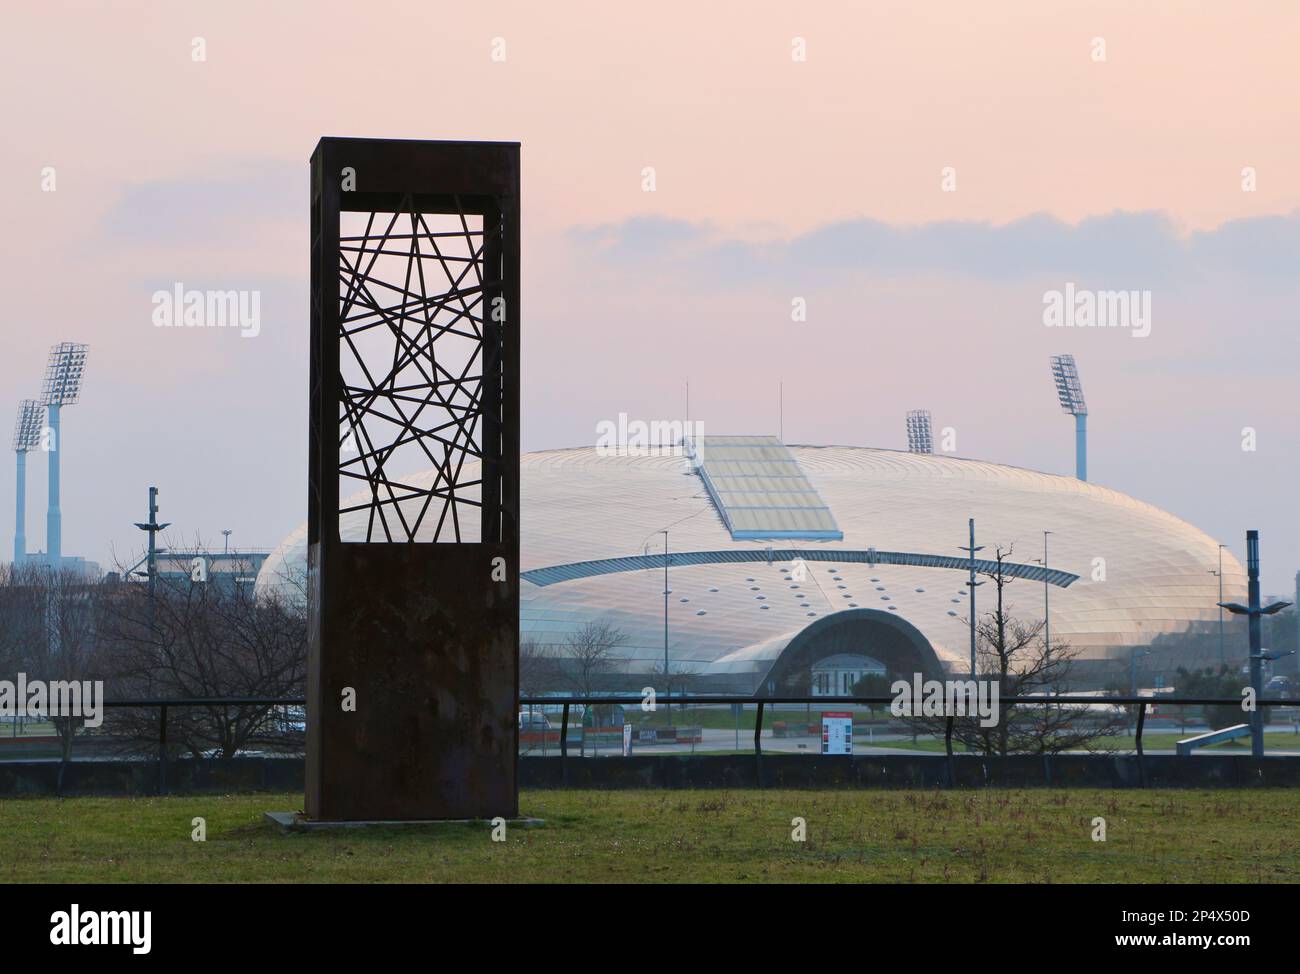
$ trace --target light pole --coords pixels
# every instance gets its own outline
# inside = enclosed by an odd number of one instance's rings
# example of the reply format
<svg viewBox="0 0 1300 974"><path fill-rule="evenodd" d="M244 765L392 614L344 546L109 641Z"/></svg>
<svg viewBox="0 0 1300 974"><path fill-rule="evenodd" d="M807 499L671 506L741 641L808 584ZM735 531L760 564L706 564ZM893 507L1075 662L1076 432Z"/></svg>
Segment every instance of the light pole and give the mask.
<svg viewBox="0 0 1300 974"><path fill-rule="evenodd" d="M1262 709L1257 702L1262 694L1262 662L1266 659L1279 658L1266 655L1262 649L1262 615L1272 615L1289 606L1289 602L1280 601L1261 607L1260 596L1259 570L1260 566L1258 530L1247 530L1248 606L1237 603L1219 603L1222 607L1235 614L1248 616L1249 625L1250 669L1250 679L1255 701L1250 718L1253 758L1262 758L1264 753Z"/></svg>
<svg viewBox="0 0 1300 974"><path fill-rule="evenodd" d="M223 535L223 554L228 555L229 549L228 545L229 543L229 537L232 533L232 529L222 529L221 532Z"/></svg>
<svg viewBox="0 0 1300 974"><path fill-rule="evenodd" d="M1042 563L1045 571L1044 586L1045 632L1045 639L1046 655L1050 656L1051 645L1050 640L1050 609L1049 594L1050 588L1046 573L1048 569L1048 537L1052 532L1044 529L1043 533L1044 543L1043 547L1044 551Z"/></svg>
<svg viewBox="0 0 1300 974"><path fill-rule="evenodd" d="M1224 627L1223 588L1222 553L1225 545L1218 544L1218 569L1214 574L1218 577L1219 587L1219 613L1220 657L1221 667L1226 665L1226 657Z"/></svg>
<svg viewBox="0 0 1300 974"><path fill-rule="evenodd" d="M150 628L154 627L156 608L157 555L168 550L164 548L158 548L156 542L158 533L169 527L170 523L160 523L156 520L159 509L157 498L159 492L157 487L151 486L149 490L149 522L135 522L136 527L148 533L149 537L147 558L148 594L148 608Z"/></svg>
<svg viewBox="0 0 1300 974"><path fill-rule="evenodd" d="M668 530L664 528L661 532L664 536L664 652L665 684L669 722L671 725L671 686L669 664L669 588L668 567L669 563Z"/></svg>
<svg viewBox="0 0 1300 974"><path fill-rule="evenodd" d="M969 587L970 605L969 609L970 617L970 672L972 681L977 679L976 624L976 587L983 583L976 580L976 570L975 553L983 549L983 546L975 546L975 538L974 517L968 519L969 535L969 546L958 548L967 552L969 556L969 579L967 583Z"/></svg>

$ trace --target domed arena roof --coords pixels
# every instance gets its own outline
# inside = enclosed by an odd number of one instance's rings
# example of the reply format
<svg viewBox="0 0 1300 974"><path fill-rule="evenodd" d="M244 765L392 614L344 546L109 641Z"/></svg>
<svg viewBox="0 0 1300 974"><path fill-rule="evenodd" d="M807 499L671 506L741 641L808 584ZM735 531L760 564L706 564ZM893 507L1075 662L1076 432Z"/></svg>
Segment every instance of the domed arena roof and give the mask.
<svg viewBox="0 0 1300 974"><path fill-rule="evenodd" d="M718 464L712 472L679 455L610 455L593 447L540 452L521 457L521 638L564 655L570 636L587 621L617 626L627 641L615 651L624 672L661 671L664 657L664 530L668 548L668 654L671 670L759 683L791 640L816 620L847 610L872 609L896 614L925 635L942 664L960 669L968 658L967 518L975 517L978 558L991 559L1000 545L1020 574L1006 587L1013 617L1039 621L1049 598L1052 643L1065 642L1091 659L1125 654L1125 649L1218 617L1218 544L1206 534L1167 512L1110 489L1070 478L975 460L856 447L775 446L798 464L787 479L769 479L781 462ZM262 568L258 587L273 587L304 572L305 527L287 538ZM1224 552L1224 597L1244 598L1245 576L1240 563ZM364 538L364 523L345 514L341 529L346 540ZM1042 570L1044 531L1049 531L1048 572ZM991 584L978 588L977 600L990 598Z"/></svg>

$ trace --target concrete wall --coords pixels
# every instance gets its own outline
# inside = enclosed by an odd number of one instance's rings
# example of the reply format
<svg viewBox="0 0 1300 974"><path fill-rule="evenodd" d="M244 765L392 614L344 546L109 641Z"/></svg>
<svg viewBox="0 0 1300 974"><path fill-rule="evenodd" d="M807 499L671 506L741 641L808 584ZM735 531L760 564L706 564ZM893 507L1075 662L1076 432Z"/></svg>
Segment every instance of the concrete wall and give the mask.
<svg viewBox="0 0 1300 974"><path fill-rule="evenodd" d="M227 761L175 760L167 764L168 793L277 791L303 791L305 763L302 758L237 758ZM72 761L64 771L63 794L152 795L158 794L158 763L151 761ZM56 761L24 761L0 764L0 797L56 794L60 763Z"/></svg>
<svg viewBox="0 0 1300 974"><path fill-rule="evenodd" d="M1268 757L1258 761L1239 755L1146 756L1140 765L1136 756L1074 755L989 758L961 755L949 762L942 756L887 755L840 757L776 754L761 756L643 756L624 759L569 759L567 772L559 760L523 759L519 783L525 788L704 788L947 787L952 780L959 787L1170 787L1300 786L1300 757Z"/></svg>
<svg viewBox="0 0 1300 974"><path fill-rule="evenodd" d="M942 756L891 755L839 757L775 754L761 757L645 755L628 758L520 758L520 788L871 788L875 787L934 788L949 786L949 762ZM1015 756L1004 759L955 756L950 768L957 787L1088 787L1101 788L1156 787L1300 787L1300 757L1275 756L1257 760L1241 755L1147 756L1140 767L1136 756L1077 755ZM168 793L303 791L302 758L237 758L227 762L182 760L168 763ZM156 795L159 771L155 762L95 761L71 763L65 772L63 794ZM0 763L0 797L56 794L59 763L43 762Z"/></svg>

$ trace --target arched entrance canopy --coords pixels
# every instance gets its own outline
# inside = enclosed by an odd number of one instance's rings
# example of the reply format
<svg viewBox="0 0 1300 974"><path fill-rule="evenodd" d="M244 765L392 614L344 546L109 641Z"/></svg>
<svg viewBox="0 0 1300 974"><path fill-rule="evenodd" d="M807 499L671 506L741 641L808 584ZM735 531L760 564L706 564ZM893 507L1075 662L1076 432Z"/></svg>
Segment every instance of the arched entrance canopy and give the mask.
<svg viewBox="0 0 1300 974"><path fill-rule="evenodd" d="M789 677L809 670L819 660L843 653L863 653L881 661L890 675L921 673L925 679L943 679L943 667L931 644L916 627L896 614L871 608L856 608L823 616L792 635L759 685L758 695L770 695L770 687L780 696L782 686Z"/></svg>

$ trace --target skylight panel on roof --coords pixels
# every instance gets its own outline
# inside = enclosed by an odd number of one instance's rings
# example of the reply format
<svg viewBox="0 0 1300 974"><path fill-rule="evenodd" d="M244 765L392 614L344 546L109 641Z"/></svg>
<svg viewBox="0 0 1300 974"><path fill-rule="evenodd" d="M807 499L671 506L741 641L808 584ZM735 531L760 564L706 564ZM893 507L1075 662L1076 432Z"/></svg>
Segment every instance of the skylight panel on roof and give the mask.
<svg viewBox="0 0 1300 974"><path fill-rule="evenodd" d="M758 540L780 538L824 540L842 540L843 536L829 508L809 481L793 455L775 436L708 436L688 440L687 447L710 497L734 540Z"/></svg>

